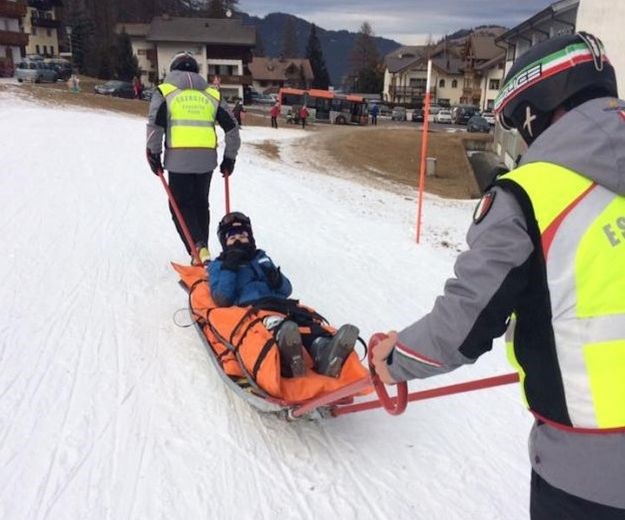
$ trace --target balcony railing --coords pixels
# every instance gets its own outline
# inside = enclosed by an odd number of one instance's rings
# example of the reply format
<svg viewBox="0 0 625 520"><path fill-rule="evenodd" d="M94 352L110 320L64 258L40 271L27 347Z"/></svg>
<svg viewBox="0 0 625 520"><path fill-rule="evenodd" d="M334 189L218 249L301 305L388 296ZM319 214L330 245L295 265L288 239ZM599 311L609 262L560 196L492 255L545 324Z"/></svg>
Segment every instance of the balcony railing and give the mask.
<svg viewBox="0 0 625 520"><path fill-rule="evenodd" d="M0 31L0 45L11 46L24 47L28 45L29 38L27 34L19 32L5 31Z"/></svg>
<svg viewBox="0 0 625 520"><path fill-rule="evenodd" d="M27 12L27 8L25 4L18 3L5 0L0 0L0 16L4 17L13 18L23 18Z"/></svg>
<svg viewBox="0 0 625 520"><path fill-rule="evenodd" d="M425 95L425 87L405 86L395 86L391 85L389 88L389 93L392 98L423 98ZM436 87L431 86L430 91L431 95L434 96L436 92Z"/></svg>
<svg viewBox="0 0 625 520"><path fill-rule="evenodd" d="M31 16L31 25L38 27L51 28L60 29L60 21L54 19L35 16Z"/></svg>
<svg viewBox="0 0 625 520"><path fill-rule="evenodd" d="M251 75L223 75L217 74L219 77L222 85L251 85L253 79ZM208 74L208 79L209 83L212 82L216 75L212 74Z"/></svg>

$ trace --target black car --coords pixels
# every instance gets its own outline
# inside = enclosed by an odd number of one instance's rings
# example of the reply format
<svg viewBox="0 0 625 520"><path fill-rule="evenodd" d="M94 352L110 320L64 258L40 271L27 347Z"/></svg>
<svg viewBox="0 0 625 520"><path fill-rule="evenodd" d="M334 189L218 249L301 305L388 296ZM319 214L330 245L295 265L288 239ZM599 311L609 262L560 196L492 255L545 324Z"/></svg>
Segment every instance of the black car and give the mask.
<svg viewBox="0 0 625 520"><path fill-rule="evenodd" d="M71 77L72 71L71 63L67 60L61 59L46 59L45 62L48 67L56 71L60 80L67 81Z"/></svg>
<svg viewBox="0 0 625 520"><path fill-rule="evenodd" d="M490 133L490 125L486 119L478 115L475 115L468 120L467 125L467 132L471 132Z"/></svg>
<svg viewBox="0 0 625 520"><path fill-rule="evenodd" d="M424 122L424 110L422 109L414 109L412 113L412 114L411 118L413 122Z"/></svg>
<svg viewBox="0 0 625 520"><path fill-rule="evenodd" d="M94 88L95 92L98 94L108 95L116 97L127 98L131 99L134 98L134 91L132 83L123 81L115 80L111 80L103 84L97 85Z"/></svg>
<svg viewBox="0 0 625 520"><path fill-rule="evenodd" d="M467 124L470 119L475 115L479 115L479 111L478 107L474 106L458 106L453 109L452 114L452 119L455 124Z"/></svg>

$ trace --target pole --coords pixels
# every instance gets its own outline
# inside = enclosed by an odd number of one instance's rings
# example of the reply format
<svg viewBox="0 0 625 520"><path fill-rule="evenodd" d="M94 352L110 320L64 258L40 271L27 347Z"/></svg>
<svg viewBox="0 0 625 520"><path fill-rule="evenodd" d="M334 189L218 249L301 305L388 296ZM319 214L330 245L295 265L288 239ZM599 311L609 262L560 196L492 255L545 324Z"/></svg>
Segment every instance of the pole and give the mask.
<svg viewBox="0 0 625 520"><path fill-rule="evenodd" d="M224 178L225 196L225 204L226 214L230 214L230 198L229 181L230 175L226 175Z"/></svg>
<svg viewBox="0 0 625 520"><path fill-rule="evenodd" d="M169 201L179 224L183 232L186 242L190 249L193 258L197 265L201 265L202 263L198 252L182 214L167 182L164 176L163 170L159 170L158 175L168 196Z"/></svg>
<svg viewBox="0 0 625 520"><path fill-rule="evenodd" d="M418 200L416 238L417 245L420 243L421 222L423 193L424 189L426 168L427 143L428 137L430 102L430 88L432 65L432 61L428 59L427 74L427 79L425 96L424 119L422 134L421 153Z"/></svg>

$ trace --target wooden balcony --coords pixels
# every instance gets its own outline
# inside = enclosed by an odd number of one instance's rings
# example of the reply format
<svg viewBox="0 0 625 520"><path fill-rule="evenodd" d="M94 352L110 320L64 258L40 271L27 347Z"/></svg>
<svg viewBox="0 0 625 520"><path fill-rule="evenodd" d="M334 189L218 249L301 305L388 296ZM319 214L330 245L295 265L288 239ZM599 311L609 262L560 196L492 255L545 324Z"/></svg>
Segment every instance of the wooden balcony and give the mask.
<svg viewBox="0 0 625 520"><path fill-rule="evenodd" d="M19 32L5 31L0 31L0 45L22 47L28 46L29 39L28 35L24 33Z"/></svg>
<svg viewBox="0 0 625 520"><path fill-rule="evenodd" d="M23 18L27 12L27 8L25 4L23 4L6 0L0 0L0 17L15 18Z"/></svg>
<svg viewBox="0 0 625 520"><path fill-rule="evenodd" d="M253 79L251 75L218 75L220 79L221 85L251 85ZM210 74L208 76L208 82L211 83L216 75Z"/></svg>

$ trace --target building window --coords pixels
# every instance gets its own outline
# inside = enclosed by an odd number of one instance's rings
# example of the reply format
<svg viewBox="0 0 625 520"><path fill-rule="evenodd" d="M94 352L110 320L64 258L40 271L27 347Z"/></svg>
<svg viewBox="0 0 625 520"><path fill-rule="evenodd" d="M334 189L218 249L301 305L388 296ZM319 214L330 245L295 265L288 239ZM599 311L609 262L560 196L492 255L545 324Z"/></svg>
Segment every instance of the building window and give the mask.
<svg viewBox="0 0 625 520"><path fill-rule="evenodd" d="M51 37L52 36L52 32L51 29L47 28L49 29L46 29L46 33L48 37Z"/></svg>
<svg viewBox="0 0 625 520"><path fill-rule="evenodd" d="M455 78L453 81L452 79L452 85L451 83L452 88L457 88L458 86L458 82Z"/></svg>
<svg viewBox="0 0 625 520"><path fill-rule="evenodd" d="M50 55L53 56L54 56L54 47L52 46L50 46Z"/></svg>
<svg viewBox="0 0 625 520"><path fill-rule="evenodd" d="M43 47L43 54L46 55L47 55L48 51L47 52L47 47L45 44Z"/></svg>
<svg viewBox="0 0 625 520"><path fill-rule="evenodd" d="M445 79L440 79L439 82L439 88L445 88Z"/></svg>
<svg viewBox="0 0 625 520"><path fill-rule="evenodd" d="M37 29L34 25L31 30L31 34L34 36L38 35L37 34Z"/></svg>
<svg viewBox="0 0 625 520"><path fill-rule="evenodd" d="M40 53L40 47L38 43L36 46L36 54L39 55Z"/></svg>
<svg viewBox="0 0 625 520"><path fill-rule="evenodd" d="M494 99L488 99L487 102L486 107L487 111L493 111L494 107Z"/></svg>
<svg viewBox="0 0 625 520"><path fill-rule="evenodd" d="M500 87L500 80L498 79L490 79L489 82L489 89L494 90L498 90Z"/></svg>
<svg viewBox="0 0 625 520"><path fill-rule="evenodd" d="M437 103L441 106L450 106L450 99L440 98L438 98Z"/></svg>

